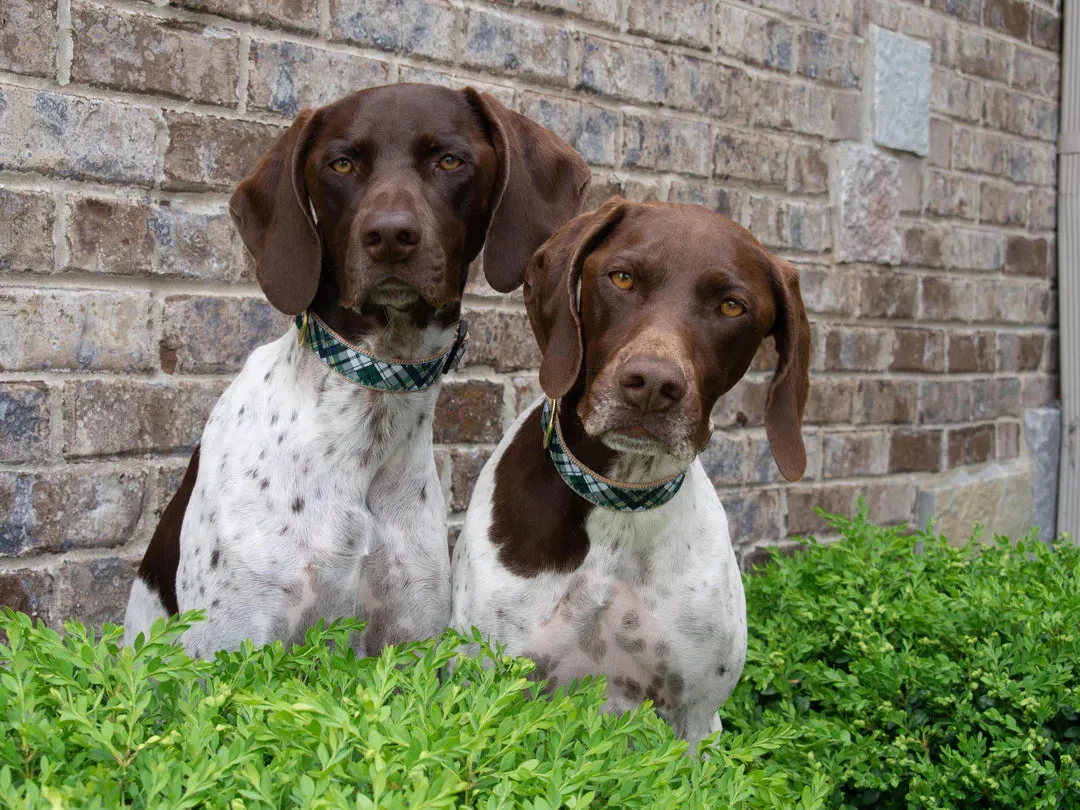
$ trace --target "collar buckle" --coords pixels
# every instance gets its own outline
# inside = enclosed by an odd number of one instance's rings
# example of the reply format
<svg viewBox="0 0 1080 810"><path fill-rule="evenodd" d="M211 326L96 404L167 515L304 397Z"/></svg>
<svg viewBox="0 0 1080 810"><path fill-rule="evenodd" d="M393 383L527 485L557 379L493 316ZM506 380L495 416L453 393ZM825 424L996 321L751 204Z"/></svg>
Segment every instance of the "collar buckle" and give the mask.
<svg viewBox="0 0 1080 810"><path fill-rule="evenodd" d="M544 427L543 446L544 450L549 448L554 434L558 410L559 399L548 398L547 403L547 419Z"/></svg>

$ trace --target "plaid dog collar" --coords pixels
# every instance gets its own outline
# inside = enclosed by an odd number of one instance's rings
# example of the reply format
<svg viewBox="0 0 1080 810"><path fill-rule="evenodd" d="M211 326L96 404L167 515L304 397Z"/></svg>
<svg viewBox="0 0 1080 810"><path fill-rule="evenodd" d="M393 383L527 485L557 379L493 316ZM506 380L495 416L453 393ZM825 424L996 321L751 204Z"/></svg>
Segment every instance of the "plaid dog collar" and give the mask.
<svg viewBox="0 0 1080 810"><path fill-rule="evenodd" d="M685 471L674 476L645 484L624 484L615 482L587 468L567 448L557 416L559 400L545 399L542 416L542 425L544 429L544 444L555 467L566 484L579 495L594 504L611 510L637 512L656 508L665 504L677 494L685 478Z"/></svg>
<svg viewBox="0 0 1080 810"><path fill-rule="evenodd" d="M332 330L313 312L306 311L294 317L299 334L299 345L307 344L324 363L347 380L365 387L388 392L410 392L423 390L431 386L442 375L456 368L464 352L468 340L467 325L463 319L459 323L457 334L451 345L435 356L415 361L386 361L375 358L363 350L350 344Z"/></svg>

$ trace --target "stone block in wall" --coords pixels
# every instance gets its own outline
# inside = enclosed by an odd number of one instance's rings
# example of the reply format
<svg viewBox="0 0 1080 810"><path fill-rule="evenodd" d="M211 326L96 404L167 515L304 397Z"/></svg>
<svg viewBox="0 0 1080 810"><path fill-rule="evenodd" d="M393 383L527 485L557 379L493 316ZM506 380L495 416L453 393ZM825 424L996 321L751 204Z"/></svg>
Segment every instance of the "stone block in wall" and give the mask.
<svg viewBox="0 0 1080 810"><path fill-rule="evenodd" d="M455 10L447 4L425 0L330 0L331 35L334 39L355 42L361 46L448 62L454 55L454 36L457 25Z"/></svg>
<svg viewBox="0 0 1080 810"><path fill-rule="evenodd" d="M51 76L55 74L57 37L56 0L21 0L7 5L0 17L0 70L39 76Z"/></svg>
<svg viewBox="0 0 1080 810"><path fill-rule="evenodd" d="M919 482L917 500L918 524L925 527L933 520L935 533L943 535L954 545L963 544L971 537L976 523L984 527L982 538L989 540L996 535L1005 535L1014 540L1022 538L1032 526L1034 511L1032 496L1032 466L1026 459L1009 462L994 461L980 468L951 471Z"/></svg>
<svg viewBox="0 0 1080 810"><path fill-rule="evenodd" d="M931 91L931 47L925 42L874 26L873 31L873 99L874 141L880 145L925 156L929 151L929 123Z"/></svg>
<svg viewBox="0 0 1080 810"><path fill-rule="evenodd" d="M1024 439L1033 464L1031 483L1033 506L1033 524L1039 527L1039 536L1045 543L1056 539L1056 531L1059 465L1061 446L1061 411L1057 408L1035 408L1026 410L1023 415Z"/></svg>
<svg viewBox="0 0 1080 810"><path fill-rule="evenodd" d="M53 268L53 245L52 230L55 218L53 197L47 193L0 188L0 271L49 273Z"/></svg>
<svg viewBox="0 0 1080 810"><path fill-rule="evenodd" d="M158 159L157 137L163 125L161 113L119 102L83 98L65 93L0 85L0 171L33 171L61 177L148 185L154 180Z"/></svg>
<svg viewBox="0 0 1080 810"><path fill-rule="evenodd" d="M853 144L841 144L835 149L833 175L834 234L833 247L839 262L864 261L894 264L900 262L901 244L898 223L900 199L899 162L869 147Z"/></svg>

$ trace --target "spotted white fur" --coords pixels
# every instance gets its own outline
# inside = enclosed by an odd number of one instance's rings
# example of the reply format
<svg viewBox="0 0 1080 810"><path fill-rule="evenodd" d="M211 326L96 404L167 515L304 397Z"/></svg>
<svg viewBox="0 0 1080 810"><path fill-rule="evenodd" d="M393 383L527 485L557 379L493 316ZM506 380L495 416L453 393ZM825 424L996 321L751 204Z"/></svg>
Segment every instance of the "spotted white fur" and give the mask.
<svg viewBox="0 0 1080 810"><path fill-rule="evenodd" d="M439 384L419 392L391 393L362 388L333 372L308 348L299 346L295 329L255 351L214 408L203 433L198 478L183 520L176 585L179 610L204 609L208 617L181 637L189 654L208 657L219 649L235 649L245 637L261 644L277 640L296 642L318 618L358 617L369 622L365 634L354 642L360 654L377 654L385 643L435 636L449 623L450 597L445 505L433 457L432 420ZM428 357L449 344L456 328L433 324L421 331L392 319L390 326L369 348L380 357ZM125 639L129 643L166 611L157 595L137 578L128 603Z"/></svg>
<svg viewBox="0 0 1080 810"><path fill-rule="evenodd" d="M643 696L652 697L660 715L695 748L700 740L721 728L717 710L736 685L744 665L747 639L744 593L724 510L699 460L692 463L680 492L664 506L637 514L593 508L585 521L590 547L582 566L570 573L545 572L526 578L509 571L499 560L499 548L490 541L496 470L500 459L539 402L517 420L486 463L480 475L454 552L452 626L464 631L477 626L484 637L506 644L508 653L536 659L541 675L562 685L588 674L601 673L608 675L607 708L621 711L638 704ZM623 481L645 480L658 472L651 463L631 457L606 474Z"/></svg>

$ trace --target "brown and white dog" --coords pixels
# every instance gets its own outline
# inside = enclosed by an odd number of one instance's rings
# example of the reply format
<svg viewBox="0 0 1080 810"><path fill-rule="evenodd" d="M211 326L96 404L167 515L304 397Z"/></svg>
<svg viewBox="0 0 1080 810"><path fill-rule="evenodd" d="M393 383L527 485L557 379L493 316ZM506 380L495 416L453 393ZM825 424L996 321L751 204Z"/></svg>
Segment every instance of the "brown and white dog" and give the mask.
<svg viewBox="0 0 1080 810"><path fill-rule="evenodd" d="M774 335L779 361L767 398L765 424L774 456L784 477L797 481L806 468L800 421L808 392L809 330L795 267L770 255L744 228L699 206L658 203L635 204L616 198L570 222L540 248L525 272L527 312L543 355L539 381L548 398L558 401L558 425L545 422L551 406L542 400L518 419L482 469L453 557L453 626L466 631L475 625L486 637L537 661L537 676L556 686L592 674L607 675L607 707L624 711L650 697L658 711L692 746L722 726L716 711L736 685L745 661L746 625L744 593L724 510L697 456L710 438L712 406L744 375L764 337Z"/></svg>
<svg viewBox="0 0 1080 810"><path fill-rule="evenodd" d="M310 328L333 336L331 348L352 357L357 346L374 357L392 384L403 363L444 371L440 352L455 346L468 266L483 248L486 278L500 292L518 287L532 251L577 212L589 173L583 161L561 139L486 95L423 85L396 85L362 91L317 110L304 110L237 190L230 208L245 244L256 260L258 281L270 302L285 314L310 313L276 342L257 349L215 406L181 487L162 517L133 585L125 621L129 644L158 617L199 607L208 615L182 638L189 653L202 657L251 639L258 643L298 640L317 619L356 616L369 622L357 651L376 655L385 644L437 635L449 623L450 589L444 502L433 458L432 425L438 382L405 392L363 387L307 340Z"/></svg>

